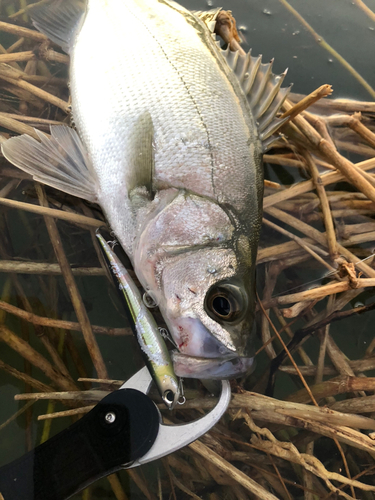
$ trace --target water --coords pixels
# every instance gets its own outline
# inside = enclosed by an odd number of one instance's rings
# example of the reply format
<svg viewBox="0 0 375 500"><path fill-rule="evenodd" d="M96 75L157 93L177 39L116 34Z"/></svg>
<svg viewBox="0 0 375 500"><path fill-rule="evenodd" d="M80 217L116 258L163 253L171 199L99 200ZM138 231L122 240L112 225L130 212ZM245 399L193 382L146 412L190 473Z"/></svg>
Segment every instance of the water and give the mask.
<svg viewBox="0 0 375 500"><path fill-rule="evenodd" d="M294 92L307 94L325 82L333 85L335 97L370 101L371 97L365 88L321 44L316 42L311 34L278 0L232 0L227 4L212 0L187 0L182 3L189 9L206 10L219 5L231 9L244 40L243 46L247 50L251 47L254 55L261 53L265 62L275 56L274 71L281 72L288 66L287 84L294 82ZM315 0L311 2L299 2L295 0L290 2L325 41L343 56L368 83L375 85L373 57L375 38L375 24L354 3L335 0ZM11 240L13 252L12 258L55 262L43 219L34 215L1 209L12 232L3 236L7 243ZM105 276L76 278L92 324L124 327L127 322ZM42 315L76 321L62 278L58 277L55 284L45 279L44 284L34 275L19 275L20 283L33 306L46 312ZM113 337L98 335L98 341L112 379L127 379L142 363L133 337ZM372 325L374 315L370 313L362 317L350 319L332 327L333 335L340 338L340 347L354 359L361 357L365 348L373 338ZM71 264L98 265L88 233L79 229L72 233L72 226L59 221L58 226ZM23 414L0 432L0 465L15 459L25 451L25 419ZM23 402L14 401L14 395L26 392L24 384L5 372L0 370L0 425L23 406ZM47 413L47 402L40 401L34 404L29 444L34 446L40 443L45 426L36 421L36 415ZM47 357L47 352L36 335L13 317L7 317L7 325L23 335L30 335L31 345ZM295 169L278 169L268 164L265 170L269 178L289 183L299 175ZM21 357L2 343L0 359L21 372L25 372L25 365ZM91 491L90 499L115 498L106 480L100 480ZM72 332L88 376L95 376L88 356L79 332ZM135 484L124 472L119 476L130 499L144 498ZM159 463L143 468L139 473L151 479L151 484L157 484L158 471L166 478L163 466ZM14 285L7 289L9 274L1 273L0 278L0 289L9 302L16 304ZM321 270L307 271L301 266L291 272L298 275L302 284L321 275ZM276 386L276 396L282 397L290 391L290 379L283 375ZM296 277L286 273L275 293L283 292ZM68 425L67 419L57 419L52 422L51 435ZM11 37L0 32L0 42L7 48L11 42ZM32 375L48 384L48 379L33 367ZM266 361L264 354L258 358L258 374ZM14 194L14 198L22 199L23 184ZM309 343L310 355L316 355L316 346ZM375 0L368 0L367 5L375 11ZM60 403L56 403L54 411L66 409ZM371 300L371 291L363 298ZM73 379L80 375L73 372ZM203 498L209 498L208 490ZM68 367L72 363L67 359ZM82 498L81 494L73 498Z"/></svg>
<svg viewBox="0 0 375 500"><path fill-rule="evenodd" d="M281 72L286 68L290 69L285 83L294 83L293 91L299 93L308 93L322 84L329 83L333 86L335 98L350 98L370 100L370 96L356 80L341 65L335 58L314 41L313 37L289 11L277 0L231 0L230 5L223 6L231 10L237 21L238 26L247 28L243 33L247 43L243 45L245 50L252 48L253 55L262 54L264 63L275 57L275 72ZM301 2L293 0L289 4L296 9L324 40L328 43L352 65L370 84L374 82L375 73L372 56L375 42L374 24L354 3L335 0L316 0L309 2ZM205 10L205 3L198 0L188 0L181 3L188 8L199 10ZM366 2L370 8L374 8L375 1ZM223 4L216 2L215 7Z"/></svg>

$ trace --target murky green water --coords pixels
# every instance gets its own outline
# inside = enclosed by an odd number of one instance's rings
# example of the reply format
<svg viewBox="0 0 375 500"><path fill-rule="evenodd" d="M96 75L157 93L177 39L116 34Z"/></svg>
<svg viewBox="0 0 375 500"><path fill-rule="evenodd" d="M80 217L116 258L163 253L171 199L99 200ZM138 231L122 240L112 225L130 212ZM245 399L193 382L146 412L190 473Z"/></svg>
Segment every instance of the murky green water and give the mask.
<svg viewBox="0 0 375 500"><path fill-rule="evenodd" d="M289 67L286 83L294 82L293 92L308 93L324 83L333 84L334 97L373 100L368 92L333 55L327 52L286 8L279 0L231 0L223 4L215 0L208 3L197 0L186 0L182 2L189 9L206 10L219 5L231 10L237 21L237 25L245 40L244 49L252 47L254 55L261 53L265 62L275 56L274 71L280 72ZM370 85L375 85L375 24L354 3L344 0L320 0L300 1L294 0L290 2L325 41L341 54ZM4 246L14 251L8 258L37 260L54 262L53 252L42 217L11 211L4 212L10 232L1 234ZM77 282L92 324L123 327L126 321L105 277L77 277ZM28 299L48 316L54 313L61 318L76 321L62 278L58 277L53 285L46 276L42 285L37 276L27 274L18 277ZM142 363L133 337L118 337L98 336L98 341L108 368L110 379L127 379ZM333 335L340 335L341 347L356 359L362 356L365 348L373 337L372 323L375 316L370 313L364 317L353 319L332 328ZM73 234L71 225L59 222L59 228L70 263L91 266L98 264L88 233L78 229ZM25 435L25 418L23 414L0 432L0 465L15 459L26 450ZM14 400L14 395L25 392L25 385L6 373L0 370L0 425L24 405ZM39 401L34 406L30 436L33 447L40 442L44 426L36 421L36 415L47 413L47 402ZM48 357L46 351L32 329L21 325L19 320L9 317L6 324L23 335L30 335L30 343ZM26 369L23 359L1 343L0 359L22 372ZM10 302L17 305L16 291L13 284L7 297L6 287L11 275L0 273L0 294ZM114 498L106 480L102 480L91 490L91 499ZM296 171L267 166L266 171L270 179L277 180L299 175ZM120 477L130 499L145 498L124 472ZM94 376L83 341L77 341L79 352L88 376ZM296 270L302 283L320 276L321 270L304 270L302 265ZM280 378L276 388L276 396L282 397L290 380L285 376ZM61 419L52 422L52 434L69 424L67 420ZM145 468L143 474L156 478L156 465ZM10 38L0 32L0 42L7 48ZM11 196L22 200L23 184ZM258 362L258 374L266 362L264 355ZM375 11L375 0L367 0L367 5ZM38 378L43 379L34 367L31 372ZM310 344L311 354L316 355L316 346ZM71 332L75 340L81 338L79 333ZM56 404L55 411L65 408ZM283 285L288 289L288 276ZM276 292L283 291L281 284ZM44 293L47 288L52 294Z"/></svg>

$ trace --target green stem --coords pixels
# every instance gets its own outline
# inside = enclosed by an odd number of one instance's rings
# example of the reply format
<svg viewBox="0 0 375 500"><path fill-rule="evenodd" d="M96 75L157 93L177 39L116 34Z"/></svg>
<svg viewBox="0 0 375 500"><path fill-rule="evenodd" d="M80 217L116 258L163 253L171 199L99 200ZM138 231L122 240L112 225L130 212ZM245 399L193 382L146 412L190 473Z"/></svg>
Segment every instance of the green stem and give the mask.
<svg viewBox="0 0 375 500"><path fill-rule="evenodd" d="M52 423L52 419L46 419L44 423L42 435L40 442L40 444L41 444L48 440L50 436L51 427ZM53 412L55 408L55 404L53 401L49 401L46 413L48 414Z"/></svg>
<svg viewBox="0 0 375 500"><path fill-rule="evenodd" d="M25 0L20 0L20 8L24 10L27 9L27 1ZM28 16L25 11L21 19L25 22L28 22Z"/></svg>

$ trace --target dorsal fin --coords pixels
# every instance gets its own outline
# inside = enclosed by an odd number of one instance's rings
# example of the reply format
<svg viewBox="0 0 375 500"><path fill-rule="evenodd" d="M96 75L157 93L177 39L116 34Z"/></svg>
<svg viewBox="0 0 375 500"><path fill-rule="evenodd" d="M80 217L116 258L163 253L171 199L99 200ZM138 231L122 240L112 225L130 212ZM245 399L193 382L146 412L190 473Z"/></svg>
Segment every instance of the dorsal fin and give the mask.
<svg viewBox="0 0 375 500"><path fill-rule="evenodd" d="M227 63L237 77L246 96L258 126L259 134L264 150L268 149L272 143L271 136L284 124L287 119L280 119L276 117L285 99L290 91L292 85L285 88L280 87L287 73L287 70L280 75L275 75L272 71L273 59L270 63L262 64L261 56L255 57L251 56L251 51L245 55L240 54L239 51L231 51L229 47L225 50L220 50ZM275 136L274 141L278 138Z"/></svg>
<svg viewBox="0 0 375 500"><path fill-rule="evenodd" d="M205 23L209 30L213 33L215 29L217 16L222 9L219 7L220 8L215 8L208 11L191 11L195 16Z"/></svg>
<svg viewBox="0 0 375 500"><path fill-rule="evenodd" d="M272 137L277 131L287 120L287 118L282 120L276 117L292 86L281 89L281 85L287 73L287 69L280 75L275 75L272 71L273 60L263 65L261 56L255 57L251 56L251 50L245 55L241 54L240 51L231 51L229 46L224 50L221 49L220 43L216 38L214 33L216 24L217 16L221 9L219 8L205 12L201 11L193 11L194 15L200 18L206 25L211 32L217 47L229 66L237 77L246 96L254 117L257 123L259 134L263 147L263 151L266 151L278 137Z"/></svg>
<svg viewBox="0 0 375 500"><path fill-rule="evenodd" d="M86 10L86 2L83 0L51 0L50 2L34 7L31 11L31 17L34 25L37 29L48 37L52 41L60 45L65 52L69 53L74 41L76 35L81 25L82 20Z"/></svg>

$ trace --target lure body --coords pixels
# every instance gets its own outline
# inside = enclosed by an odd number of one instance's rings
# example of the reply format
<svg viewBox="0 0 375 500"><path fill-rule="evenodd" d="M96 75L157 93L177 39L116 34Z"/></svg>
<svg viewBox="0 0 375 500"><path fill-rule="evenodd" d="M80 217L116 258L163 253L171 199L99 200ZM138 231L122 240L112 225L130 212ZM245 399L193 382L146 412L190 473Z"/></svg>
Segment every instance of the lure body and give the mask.
<svg viewBox="0 0 375 500"><path fill-rule="evenodd" d="M143 302L140 292L124 266L101 234L97 231L96 235L101 246L104 255L108 263L112 276L122 298L126 305L127 309L130 313L135 330L136 337L146 363L161 396L164 402L169 409L173 409L178 400L180 395L179 386L179 382L174 372L172 362L164 340L161 335L154 318L149 310Z"/></svg>

